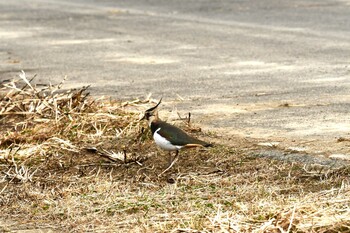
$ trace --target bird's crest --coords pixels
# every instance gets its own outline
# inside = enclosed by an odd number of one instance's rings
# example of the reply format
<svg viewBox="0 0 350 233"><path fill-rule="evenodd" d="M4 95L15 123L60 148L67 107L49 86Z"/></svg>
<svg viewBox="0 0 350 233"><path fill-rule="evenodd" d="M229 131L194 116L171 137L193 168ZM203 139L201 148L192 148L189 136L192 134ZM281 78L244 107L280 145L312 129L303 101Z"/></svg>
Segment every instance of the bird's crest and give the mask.
<svg viewBox="0 0 350 233"><path fill-rule="evenodd" d="M156 105L153 107L145 111L146 112L154 112L160 104L162 100L162 97L157 104L158 105Z"/></svg>
<svg viewBox="0 0 350 233"><path fill-rule="evenodd" d="M154 120L155 120L159 119L158 114L158 109L157 109L160 104L161 104L162 99L162 97L159 101L154 107L150 108L145 111L144 115L141 120L146 119L149 123L149 124Z"/></svg>

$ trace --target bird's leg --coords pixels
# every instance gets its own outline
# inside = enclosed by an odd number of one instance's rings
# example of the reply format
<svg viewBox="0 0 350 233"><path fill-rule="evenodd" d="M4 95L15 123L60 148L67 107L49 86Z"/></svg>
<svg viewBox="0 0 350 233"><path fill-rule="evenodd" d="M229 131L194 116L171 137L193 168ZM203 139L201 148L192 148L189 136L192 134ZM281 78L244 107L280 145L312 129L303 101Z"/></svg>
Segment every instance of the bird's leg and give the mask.
<svg viewBox="0 0 350 233"><path fill-rule="evenodd" d="M177 160L178 155L179 151L177 150L176 149L176 153L174 157L175 158L172 158L171 153L170 151L169 154L169 164L167 168L157 176L160 176L166 172L174 165Z"/></svg>
<svg viewBox="0 0 350 233"><path fill-rule="evenodd" d="M171 153L171 151L169 151L169 158L168 165L169 167L171 163L172 165L173 159Z"/></svg>
<svg viewBox="0 0 350 233"><path fill-rule="evenodd" d="M173 161L177 160L178 158L179 151L177 150L176 149L176 153L173 159Z"/></svg>
<svg viewBox="0 0 350 233"><path fill-rule="evenodd" d="M174 157L171 156L171 152L169 150L169 161L168 165L169 167L174 166L172 165L176 162L179 152L180 151L176 150L176 153Z"/></svg>

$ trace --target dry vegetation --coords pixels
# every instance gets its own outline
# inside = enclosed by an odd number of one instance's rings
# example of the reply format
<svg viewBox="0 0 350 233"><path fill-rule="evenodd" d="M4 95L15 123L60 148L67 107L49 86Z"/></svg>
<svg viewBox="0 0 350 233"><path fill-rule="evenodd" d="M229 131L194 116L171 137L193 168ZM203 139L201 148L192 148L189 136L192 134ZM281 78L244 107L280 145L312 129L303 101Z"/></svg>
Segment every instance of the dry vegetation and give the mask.
<svg viewBox="0 0 350 233"><path fill-rule="evenodd" d="M301 164L293 164L245 155L240 149L219 145L207 150L189 150L181 153L181 158L170 171L159 177L166 166L168 156L156 148L151 139L146 124L138 121L140 111L151 105L152 100L126 102L95 100L88 96L86 88L65 91L60 89L63 84L41 88L32 86L23 72L19 80L3 84L0 106L0 232L25 229L40 229L64 232L256 232L350 232L350 203L349 168L317 173L308 172ZM196 135L209 139L209 135Z"/></svg>

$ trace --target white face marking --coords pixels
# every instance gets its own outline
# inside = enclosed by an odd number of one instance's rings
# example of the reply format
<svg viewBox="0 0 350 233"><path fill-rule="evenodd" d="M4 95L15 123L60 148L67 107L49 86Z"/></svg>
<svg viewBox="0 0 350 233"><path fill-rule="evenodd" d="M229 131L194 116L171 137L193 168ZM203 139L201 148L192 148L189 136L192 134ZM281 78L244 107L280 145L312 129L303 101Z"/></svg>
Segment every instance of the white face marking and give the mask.
<svg viewBox="0 0 350 233"><path fill-rule="evenodd" d="M154 139L156 144L161 148L164 150L171 151L178 150L182 148L184 146L179 146L173 145L166 139L159 134L158 135L158 131L162 128L160 128L156 130L153 136Z"/></svg>

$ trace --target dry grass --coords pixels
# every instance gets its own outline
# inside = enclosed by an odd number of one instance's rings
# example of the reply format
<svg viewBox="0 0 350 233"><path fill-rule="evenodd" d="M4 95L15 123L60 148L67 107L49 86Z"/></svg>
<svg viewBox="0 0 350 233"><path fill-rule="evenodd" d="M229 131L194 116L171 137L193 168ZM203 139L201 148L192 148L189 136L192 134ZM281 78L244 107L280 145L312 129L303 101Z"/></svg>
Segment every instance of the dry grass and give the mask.
<svg viewBox="0 0 350 233"><path fill-rule="evenodd" d="M208 150L191 150L182 152L180 159L170 171L159 177L166 166L168 156L154 147L145 123L138 121L140 111L150 106L150 100L126 102L94 100L87 95L87 88L63 91L60 85L37 88L22 74L19 80L4 84L0 105L0 209L0 231L27 229L40 229L64 232L215 232L350 232L350 203L349 168L344 168L325 173L311 173L300 164L293 164L245 155L240 149L218 145Z"/></svg>

